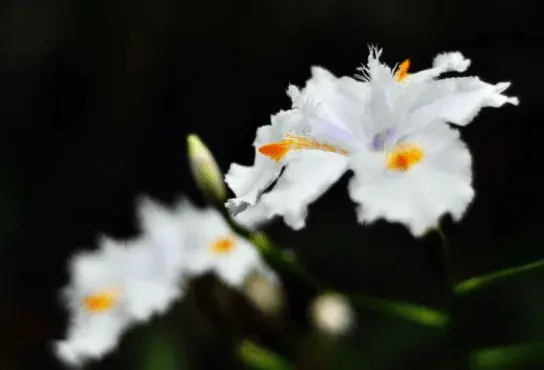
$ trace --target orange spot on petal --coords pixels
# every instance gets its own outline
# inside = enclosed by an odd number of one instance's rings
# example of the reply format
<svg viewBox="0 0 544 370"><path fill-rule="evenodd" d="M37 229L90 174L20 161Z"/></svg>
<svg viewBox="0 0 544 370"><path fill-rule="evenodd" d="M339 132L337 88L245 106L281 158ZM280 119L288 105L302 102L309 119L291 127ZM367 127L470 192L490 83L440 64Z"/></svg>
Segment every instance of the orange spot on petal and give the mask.
<svg viewBox="0 0 544 370"><path fill-rule="evenodd" d="M269 157L274 161L278 162L286 156L290 149L290 143L285 140L282 141L266 144L258 148L258 151L262 154Z"/></svg>
<svg viewBox="0 0 544 370"><path fill-rule="evenodd" d="M107 291L87 296L82 299L82 303L85 308L89 311L94 312L103 312L110 311L115 305L117 301L117 296L116 292L111 291Z"/></svg>
<svg viewBox="0 0 544 370"><path fill-rule="evenodd" d="M236 242L234 237L230 236L228 237L223 237L212 243L211 248L214 253L219 254L225 254L231 251L235 248Z"/></svg>
<svg viewBox="0 0 544 370"><path fill-rule="evenodd" d="M394 76L397 82L401 82L408 75L408 71L410 67L411 63L409 59L404 60L399 66L397 71L396 71Z"/></svg>
<svg viewBox="0 0 544 370"><path fill-rule="evenodd" d="M386 167L391 170L402 171L407 171L414 165L420 162L424 158L424 153L422 149L414 145L403 145L390 152L387 160Z"/></svg>

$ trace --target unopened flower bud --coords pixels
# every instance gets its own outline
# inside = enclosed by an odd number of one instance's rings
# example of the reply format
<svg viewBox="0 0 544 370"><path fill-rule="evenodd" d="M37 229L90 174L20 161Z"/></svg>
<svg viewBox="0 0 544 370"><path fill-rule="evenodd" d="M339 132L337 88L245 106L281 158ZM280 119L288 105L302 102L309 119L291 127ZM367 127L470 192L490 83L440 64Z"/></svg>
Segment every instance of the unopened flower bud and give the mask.
<svg viewBox="0 0 544 370"><path fill-rule="evenodd" d="M223 202L226 198L226 189L222 173L217 164L213 156L207 147L202 141L198 135L194 134L187 135L188 157L191 171L194 178L199 187L204 193L221 202Z"/></svg>

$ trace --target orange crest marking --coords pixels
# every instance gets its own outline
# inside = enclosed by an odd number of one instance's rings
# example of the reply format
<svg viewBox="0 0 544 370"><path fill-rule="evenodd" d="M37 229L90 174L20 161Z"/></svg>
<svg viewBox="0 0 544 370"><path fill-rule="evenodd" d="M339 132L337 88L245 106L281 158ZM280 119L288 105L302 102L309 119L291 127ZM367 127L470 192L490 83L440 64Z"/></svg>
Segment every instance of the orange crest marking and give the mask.
<svg viewBox="0 0 544 370"><path fill-rule="evenodd" d="M397 82L400 82L406 78L408 74L408 70L409 70L411 64L410 59L406 59L406 60L402 62L399 66L397 71L396 71L394 76Z"/></svg>
<svg viewBox="0 0 544 370"><path fill-rule="evenodd" d="M257 149L261 154L265 155L278 162L286 156L290 149L296 151L303 150L318 150L327 152L336 153L343 155L347 155L348 151L327 143L321 143L317 141L300 136L290 134L286 134L284 140L263 145Z"/></svg>
<svg viewBox="0 0 544 370"><path fill-rule="evenodd" d="M277 162L284 158L290 150L290 143L285 140L282 141L266 144L258 148L258 152L268 157Z"/></svg>

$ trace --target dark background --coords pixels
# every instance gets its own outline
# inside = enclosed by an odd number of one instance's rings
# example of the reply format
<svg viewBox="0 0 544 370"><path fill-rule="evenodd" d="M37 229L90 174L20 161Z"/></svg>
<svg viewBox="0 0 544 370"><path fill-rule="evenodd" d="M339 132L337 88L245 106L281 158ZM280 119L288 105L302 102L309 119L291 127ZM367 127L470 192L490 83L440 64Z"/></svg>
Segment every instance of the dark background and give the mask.
<svg viewBox="0 0 544 370"><path fill-rule="evenodd" d="M268 123L269 115L290 106L285 90L289 82L303 86L311 65L322 65L336 74L352 75L368 54L367 43L384 47L383 60L391 65L410 57L414 70L428 68L437 52L459 50L473 61L469 71L488 82L513 81L508 94L520 97L520 107L487 108L461 133L473 153L476 197L465 219L457 225L446 219L443 227L452 247L452 270L456 280L544 258L542 227L542 92L544 17L529 1L403 1L399 0L151 1L2 1L0 8L0 370L63 368L47 351L47 342L64 334L67 316L57 301L56 291L67 282L66 258L77 249L95 247L98 233L127 238L137 233L133 201L142 192L167 202L184 193L203 206L204 201L189 175L184 136L196 131L208 145L224 172L232 162L252 163L255 128ZM137 327L122 339L119 351L90 366L97 369L242 369L221 330L244 321L240 330L296 362L299 369L456 369L443 334L370 312L358 311L358 331L339 343L323 345L309 334L292 346L290 327L307 327L306 307L311 292L289 289L289 312L282 330L271 324L241 319L241 310L230 316L215 312L207 297L195 299L207 314L199 316L189 299L149 325ZM293 249L309 270L343 288L359 290L370 295L444 307L448 298L441 282L438 239L434 236L415 241L404 227L379 222L368 228L358 225L346 189L349 173L311 208L306 229L296 233L277 221L268 231L279 244ZM468 350L527 341L544 341L544 270L494 285L460 304L456 336ZM316 353L327 353L338 362L331 368Z"/></svg>

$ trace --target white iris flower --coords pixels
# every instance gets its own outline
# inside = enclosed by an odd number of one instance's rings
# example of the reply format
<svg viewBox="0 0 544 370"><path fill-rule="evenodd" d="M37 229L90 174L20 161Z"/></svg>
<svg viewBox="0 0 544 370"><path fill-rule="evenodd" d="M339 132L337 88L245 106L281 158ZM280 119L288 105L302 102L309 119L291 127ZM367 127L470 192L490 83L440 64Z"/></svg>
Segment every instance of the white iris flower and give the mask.
<svg viewBox="0 0 544 370"><path fill-rule="evenodd" d="M237 197L228 201L227 206L241 224L252 228L277 215L283 216L287 224L296 229L303 227L308 205L320 196L349 168L355 173L349 187L350 197L359 204L357 211L358 220L363 223L383 218L389 221L404 223L416 237L436 226L441 215L449 213L457 220L461 218L473 197L471 162L471 156L456 130L449 127L446 122L462 126L468 124L483 107L499 107L507 103L517 105L519 99L502 95L510 83L487 84L476 77L437 79L444 72L464 72L471 63L458 52L445 53L436 56L432 68L412 74L408 73L410 65L409 59L396 68L390 68L379 61L381 50L371 48L367 65L358 69L363 73L359 80L346 77L337 78L322 68L312 67L312 77L302 91L291 85L288 91L293 103L293 109L273 116L271 125L262 127L257 131L255 164L252 168L233 164L225 180ZM276 184L270 192L262 194L276 179ZM282 167L286 171L280 178Z"/></svg>

